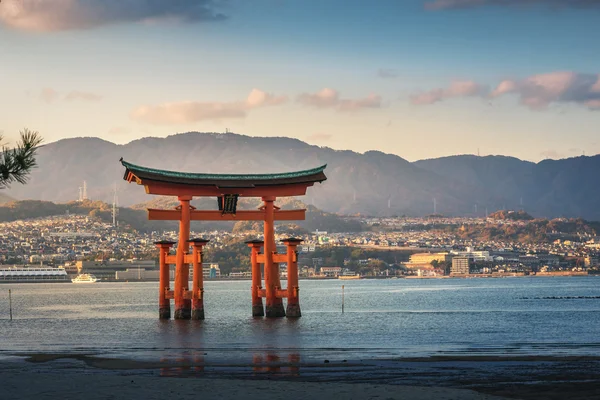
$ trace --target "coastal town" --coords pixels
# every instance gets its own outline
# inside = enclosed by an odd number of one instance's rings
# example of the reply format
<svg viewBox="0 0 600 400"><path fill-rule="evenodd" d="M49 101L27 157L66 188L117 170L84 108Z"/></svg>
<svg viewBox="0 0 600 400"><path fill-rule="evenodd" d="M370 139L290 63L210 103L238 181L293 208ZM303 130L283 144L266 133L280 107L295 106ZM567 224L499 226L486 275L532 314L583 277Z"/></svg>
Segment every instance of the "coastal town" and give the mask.
<svg viewBox="0 0 600 400"><path fill-rule="evenodd" d="M599 268L600 248L600 237L588 231L576 232L551 231L545 234L546 239L532 242L474 238L460 234L474 229L508 227L517 229L533 222L526 220L445 217L439 216L423 218L389 217L384 218L348 216L342 218L360 223L365 229L359 232L297 232L293 234L304 241L298 248L299 275L304 278L339 278L343 279L400 277L419 278L581 275L596 274ZM26 268L63 268L68 276L86 273L95 274L100 280L158 280L157 250L154 243L160 240L177 240L177 232L172 230L143 233L124 226L117 226L90 215L66 214L55 216L0 223L0 280L5 281L18 278L11 271ZM249 250L243 241L262 238L262 231L217 231L192 232L190 237L200 237L211 240L206 248L204 274L207 279L249 279L251 275L248 259ZM276 240L291 236L286 229L276 229ZM282 263L281 274L285 278L286 268ZM443 227L457 227L454 231Z"/></svg>

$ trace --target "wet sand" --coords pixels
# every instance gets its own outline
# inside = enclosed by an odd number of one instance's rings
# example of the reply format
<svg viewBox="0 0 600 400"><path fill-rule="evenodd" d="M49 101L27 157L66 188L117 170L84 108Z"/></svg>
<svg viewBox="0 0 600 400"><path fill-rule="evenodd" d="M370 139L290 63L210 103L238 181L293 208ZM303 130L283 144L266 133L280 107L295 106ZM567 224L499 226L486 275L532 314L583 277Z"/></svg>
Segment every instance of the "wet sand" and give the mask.
<svg viewBox="0 0 600 400"><path fill-rule="evenodd" d="M500 399L500 397L486 395L467 390L443 388L430 388L403 386L364 384L267 381L232 379L216 379L208 378L188 379L131 375L114 375L63 373L22 373L0 372L3 399L84 399L88 400L123 399L191 399L195 398L212 399L286 400L295 399L404 399L426 400L433 399L443 400L458 399L471 400Z"/></svg>
<svg viewBox="0 0 600 400"><path fill-rule="evenodd" d="M141 399L186 398L190 396L200 396L205 399L245 398L266 400L271 399L483 399L513 398L518 399L600 399L600 358L593 357L520 356L516 357L462 356L333 362L293 362L277 359L262 359L252 364L207 362L201 359L144 361L102 357L91 354L41 354L18 355L0 362L1 399L37 399L52 398L75 399Z"/></svg>

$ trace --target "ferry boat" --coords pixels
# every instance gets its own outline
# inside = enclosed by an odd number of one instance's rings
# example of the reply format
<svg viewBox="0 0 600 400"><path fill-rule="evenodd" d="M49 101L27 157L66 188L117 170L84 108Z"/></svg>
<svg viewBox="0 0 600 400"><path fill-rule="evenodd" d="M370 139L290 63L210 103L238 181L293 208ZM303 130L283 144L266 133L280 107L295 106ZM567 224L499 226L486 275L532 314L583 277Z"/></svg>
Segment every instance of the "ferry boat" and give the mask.
<svg viewBox="0 0 600 400"><path fill-rule="evenodd" d="M338 279L343 280L352 280L361 279L361 276L358 274L354 274L356 275L342 275L338 276Z"/></svg>
<svg viewBox="0 0 600 400"><path fill-rule="evenodd" d="M67 272L61 267L57 268L38 266L39 267L16 266L11 267L0 267L0 283L44 283L65 282L69 281Z"/></svg>
<svg viewBox="0 0 600 400"><path fill-rule="evenodd" d="M97 278L94 275L90 274L79 274L79 275L72 279L70 280L74 283L93 283L97 282Z"/></svg>

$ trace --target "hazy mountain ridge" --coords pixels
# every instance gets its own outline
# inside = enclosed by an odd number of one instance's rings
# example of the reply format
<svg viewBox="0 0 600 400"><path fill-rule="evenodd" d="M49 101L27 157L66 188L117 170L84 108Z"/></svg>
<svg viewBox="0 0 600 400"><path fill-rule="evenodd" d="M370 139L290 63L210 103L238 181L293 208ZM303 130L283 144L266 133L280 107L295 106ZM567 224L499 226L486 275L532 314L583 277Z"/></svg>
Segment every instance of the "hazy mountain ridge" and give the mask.
<svg viewBox="0 0 600 400"><path fill-rule="evenodd" d="M480 187L496 199L506 201L500 208L524 209L534 216L553 217L559 216L578 217L596 220L600 220L600 188L597 182L600 169L600 155L589 157L583 156L558 160L545 160L536 164L510 157L498 156L481 157L464 155L417 161L415 165L445 177ZM492 211L498 204L488 210Z"/></svg>
<svg viewBox="0 0 600 400"><path fill-rule="evenodd" d="M595 200L600 195L594 176L600 169L600 156L558 160L547 160L537 164L510 157L492 156L487 157L457 156L409 162L398 156L370 150L364 154L310 145L297 139L282 137L259 138L229 133L202 133L192 132L161 138L142 138L121 146L96 138L82 138L66 139L46 145L39 150L39 168L32 173L30 182L26 186L15 185L4 193L18 199L37 199L62 202L77 199L79 187L87 180L89 198L112 202L114 185L117 184L119 205L128 206L153 200L141 187L123 181L124 168L118 163L119 158L146 166L171 170L222 173L261 173L294 171L328 164L326 172L328 180L309 189L303 201L328 212L359 213L374 215L424 215L433 213L433 198L437 204L437 212L448 215L472 215L477 207L477 215L501 209L519 208L522 199L526 210L534 216L579 216L589 219L600 219L600 210Z"/></svg>

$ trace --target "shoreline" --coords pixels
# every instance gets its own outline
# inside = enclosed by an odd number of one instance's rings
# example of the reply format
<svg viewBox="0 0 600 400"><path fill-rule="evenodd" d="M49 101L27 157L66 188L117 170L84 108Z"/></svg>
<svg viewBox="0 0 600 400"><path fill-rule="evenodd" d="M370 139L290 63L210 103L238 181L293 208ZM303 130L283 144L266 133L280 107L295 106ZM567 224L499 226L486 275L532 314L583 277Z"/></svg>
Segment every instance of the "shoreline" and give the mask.
<svg viewBox="0 0 600 400"><path fill-rule="evenodd" d="M298 281L328 281L332 280L345 282L349 281L364 280L388 280L411 279L482 279L491 278L495 279L504 278L542 278L563 277L567 278L572 277L600 277L598 274L576 273L562 273L558 274L548 273L542 273L526 275L520 274L507 273L505 274L480 274L458 275L428 276L407 275L401 276L363 277L351 279L340 279L337 277L300 277ZM0 280L0 285L7 284L66 284L74 283L70 281L10 281ZM150 282L158 282L158 279L140 279L124 280L108 279L106 280L99 280L95 283L127 283ZM224 277L220 278L205 278L204 282L252 281L252 277L237 277L233 278Z"/></svg>

